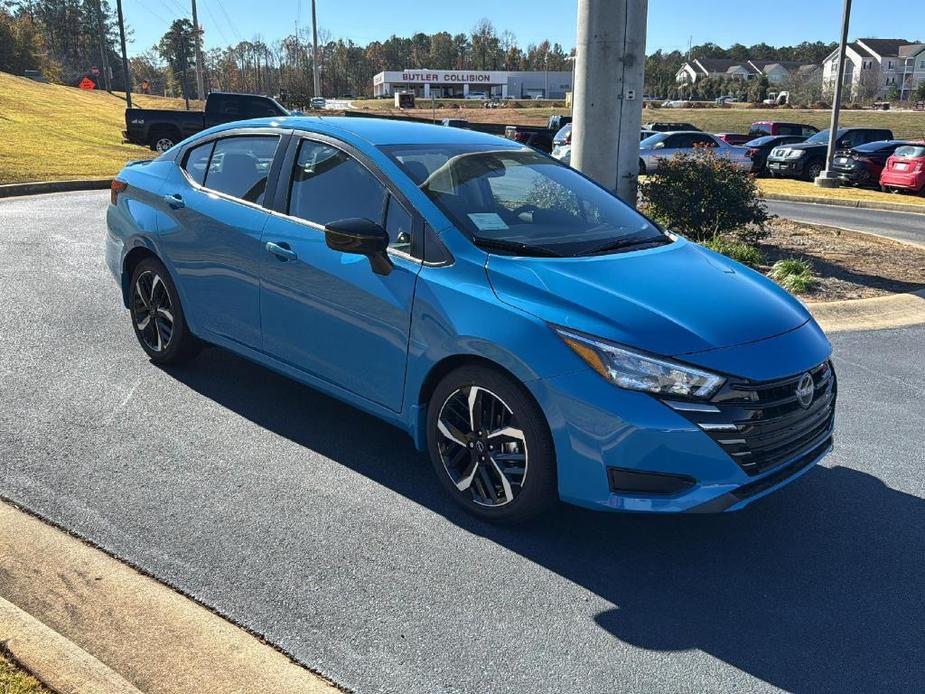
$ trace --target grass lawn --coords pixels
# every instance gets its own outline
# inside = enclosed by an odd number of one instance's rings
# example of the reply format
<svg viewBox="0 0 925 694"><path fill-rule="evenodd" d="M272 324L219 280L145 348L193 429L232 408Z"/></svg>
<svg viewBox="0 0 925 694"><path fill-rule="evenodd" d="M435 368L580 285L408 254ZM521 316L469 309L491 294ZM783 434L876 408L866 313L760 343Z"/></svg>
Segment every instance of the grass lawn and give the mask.
<svg viewBox="0 0 925 694"><path fill-rule="evenodd" d="M52 694L49 690L33 677L21 669L11 660L7 658L0 651L0 693L5 694Z"/></svg>
<svg viewBox="0 0 925 694"><path fill-rule="evenodd" d="M790 195L813 197L823 197L832 199L873 201L917 205L925 208L925 195L903 195L884 193L876 190L847 187L840 187L832 189L817 187L811 182L788 179L777 179L764 178L756 180L761 193L774 193Z"/></svg>
<svg viewBox="0 0 925 694"><path fill-rule="evenodd" d="M124 128L125 95L119 93L109 94L104 91L89 92L70 87L37 83L27 79L0 73L0 184L20 182L102 177L114 175L128 160L153 157L154 153L148 148L121 144L121 132ZM184 107L184 100L133 94L135 105L146 108L178 109Z"/></svg>

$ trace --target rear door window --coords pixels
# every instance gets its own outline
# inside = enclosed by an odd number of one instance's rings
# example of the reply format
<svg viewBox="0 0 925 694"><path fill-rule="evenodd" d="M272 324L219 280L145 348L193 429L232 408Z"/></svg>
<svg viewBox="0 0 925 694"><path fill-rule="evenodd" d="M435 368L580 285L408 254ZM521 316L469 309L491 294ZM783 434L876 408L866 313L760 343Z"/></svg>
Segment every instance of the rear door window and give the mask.
<svg viewBox="0 0 925 694"><path fill-rule="evenodd" d="M264 198L268 175L279 141L279 136L236 136L222 139L217 141L210 161L204 185L208 188L251 203L262 204Z"/></svg>
<svg viewBox="0 0 925 694"><path fill-rule="evenodd" d="M203 185L205 179L210 157L214 145L214 141L210 141L206 143L195 147L188 151L183 166L189 177L199 185Z"/></svg>

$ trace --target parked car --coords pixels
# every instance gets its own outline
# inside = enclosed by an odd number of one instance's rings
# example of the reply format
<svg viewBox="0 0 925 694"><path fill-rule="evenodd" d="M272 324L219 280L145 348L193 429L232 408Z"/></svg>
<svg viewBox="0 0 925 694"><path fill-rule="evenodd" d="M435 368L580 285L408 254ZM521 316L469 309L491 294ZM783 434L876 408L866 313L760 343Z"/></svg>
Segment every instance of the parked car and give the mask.
<svg viewBox="0 0 925 694"><path fill-rule="evenodd" d="M803 142L807 139L805 136L795 135L777 135L775 136L762 136L749 141L742 146L746 149L746 154L752 161L752 166L751 173L758 175L763 175L767 173L766 163L768 155L775 147Z"/></svg>
<svg viewBox="0 0 925 694"><path fill-rule="evenodd" d="M692 103L688 100L667 100L661 104L662 108L686 108Z"/></svg>
<svg viewBox="0 0 925 694"><path fill-rule="evenodd" d="M810 137L820 131L814 126L806 124L772 121L759 121L752 123L749 129L749 134L753 137L758 137L768 135L797 135L806 137Z"/></svg>
<svg viewBox="0 0 925 694"><path fill-rule="evenodd" d="M825 169L830 130L826 129L810 137L802 143L775 147L767 158L767 167L772 176L778 176L814 180ZM836 149L849 149L870 142L893 139L892 131L886 129L866 128L842 128L837 131Z"/></svg>
<svg viewBox="0 0 925 694"><path fill-rule="evenodd" d="M727 96L720 96L714 100L714 104L719 105L723 105L727 104L738 103L739 99L734 96L729 95Z"/></svg>
<svg viewBox="0 0 925 694"><path fill-rule="evenodd" d="M925 142L920 143L911 143L900 147L889 157L880 177L880 184L883 191L907 191L925 194Z"/></svg>
<svg viewBox="0 0 925 694"><path fill-rule="evenodd" d="M754 138L754 136L748 134L728 133L717 133L716 137L733 146L741 146Z"/></svg>
<svg viewBox="0 0 925 694"><path fill-rule="evenodd" d="M551 155L556 159L567 165L570 165L572 124L570 123L559 130L553 138L553 145ZM648 130L640 130L640 141L645 139L650 136L656 134L656 131Z"/></svg>
<svg viewBox="0 0 925 694"><path fill-rule="evenodd" d="M131 163L113 181L104 252L142 351L156 365L176 364L191 358L202 343L212 343L344 401L405 430L429 457L442 487L462 507L486 520L520 520L549 508L559 499L594 509L657 512L737 510L800 476L831 450L837 385L826 337L804 306L772 281L708 249L660 229L604 188L569 168L515 142L473 131L380 119L296 117L220 125L151 161Z"/></svg>
<svg viewBox="0 0 925 694"><path fill-rule="evenodd" d="M714 148L716 155L727 159L734 163L737 168L744 171L750 171L752 167L752 160L746 156L745 148L731 146L713 135L697 131L695 132L659 132L642 141L640 145L640 152L639 173L643 175L657 171L662 160L669 159L677 154L693 152L696 147L707 147Z"/></svg>
<svg viewBox="0 0 925 694"><path fill-rule="evenodd" d="M504 133L505 137L547 153L552 153L554 136L573 121L570 115L555 114L550 116L545 127L541 126L511 125L506 126Z"/></svg>
<svg viewBox="0 0 925 694"><path fill-rule="evenodd" d="M317 96L310 99L310 108L316 110L325 109L326 105L326 99L323 97Z"/></svg>
<svg viewBox="0 0 925 694"><path fill-rule="evenodd" d="M123 141L145 146L159 152L164 152L182 140L207 128L228 122L244 119L271 116L286 116L290 113L271 97L247 94L213 92L209 94L206 100L204 111L180 110L166 110L131 108L125 111L126 130L122 133Z"/></svg>
<svg viewBox="0 0 925 694"><path fill-rule="evenodd" d="M470 124L468 120L460 118L445 118L441 120L441 125L445 127L451 127L465 129L470 129Z"/></svg>
<svg viewBox="0 0 925 694"><path fill-rule="evenodd" d="M572 123L573 119L571 115L559 114L554 114L549 117L547 124L547 129L557 132L567 125Z"/></svg>
<svg viewBox="0 0 925 694"><path fill-rule="evenodd" d="M700 133L701 129L689 123L679 122L651 122L642 125L643 130L650 130L660 132L691 132L696 131Z"/></svg>
<svg viewBox="0 0 925 694"><path fill-rule="evenodd" d="M876 187L880 185L880 177L889 157L901 146L914 143L903 141L890 140L873 142L857 146L847 150L837 152L833 160L832 169L841 184L859 186L871 186Z"/></svg>

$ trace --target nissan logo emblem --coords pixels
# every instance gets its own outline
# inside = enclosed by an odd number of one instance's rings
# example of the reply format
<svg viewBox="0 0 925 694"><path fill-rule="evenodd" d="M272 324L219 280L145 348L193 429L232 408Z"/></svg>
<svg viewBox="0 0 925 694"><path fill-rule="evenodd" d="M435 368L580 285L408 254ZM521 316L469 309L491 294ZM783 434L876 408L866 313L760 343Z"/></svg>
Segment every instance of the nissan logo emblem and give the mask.
<svg viewBox="0 0 925 694"><path fill-rule="evenodd" d="M814 397L814 383L812 377L809 373L804 373L800 378L796 388L795 394L800 405L805 409L811 405Z"/></svg>

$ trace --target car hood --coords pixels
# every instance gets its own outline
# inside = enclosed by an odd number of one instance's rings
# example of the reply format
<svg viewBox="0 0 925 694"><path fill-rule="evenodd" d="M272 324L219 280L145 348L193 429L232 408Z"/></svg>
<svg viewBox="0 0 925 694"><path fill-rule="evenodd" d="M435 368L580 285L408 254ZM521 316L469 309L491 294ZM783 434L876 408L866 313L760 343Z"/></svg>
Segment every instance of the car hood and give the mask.
<svg viewBox="0 0 925 694"><path fill-rule="evenodd" d="M487 265L488 279L500 300L549 322L657 354L677 356L749 343L791 331L811 319L805 307L770 280L718 254L680 238L671 244L648 250L579 258L530 258L490 255Z"/></svg>
<svg viewBox="0 0 925 694"><path fill-rule="evenodd" d="M818 148L825 149L827 148L827 144L813 143L793 143L795 144L780 145L776 146L782 148L798 150L809 150Z"/></svg>

